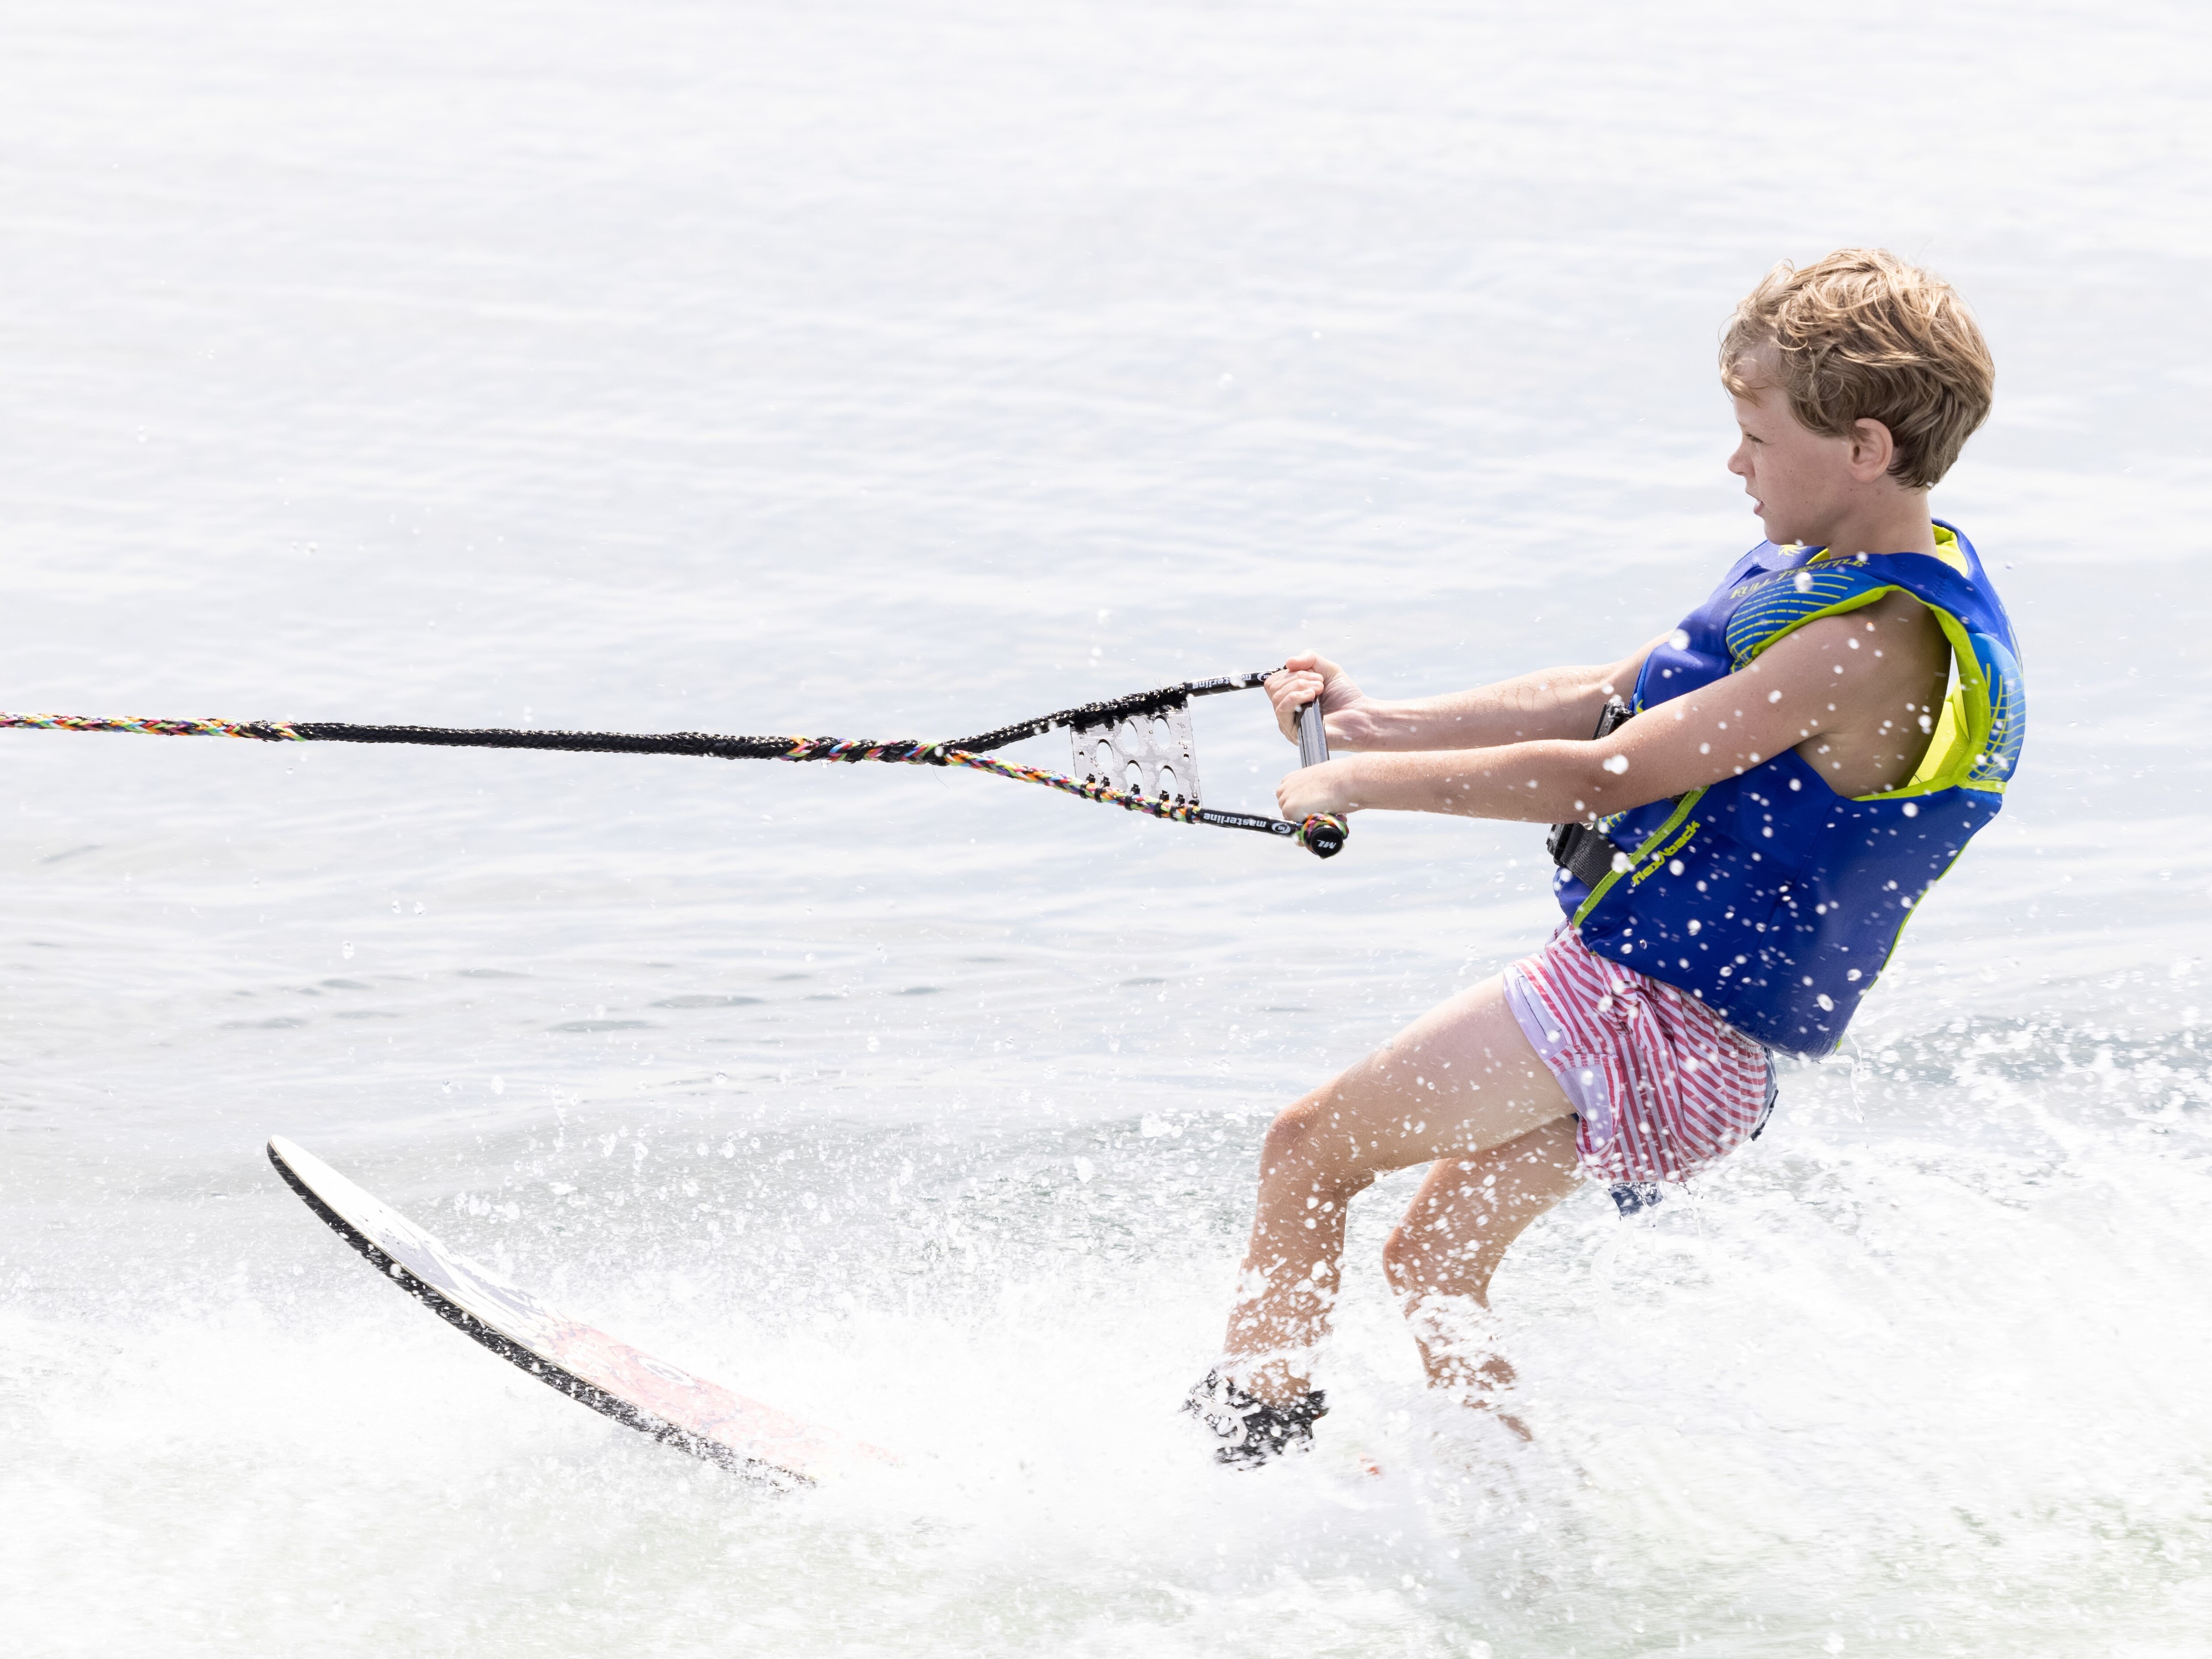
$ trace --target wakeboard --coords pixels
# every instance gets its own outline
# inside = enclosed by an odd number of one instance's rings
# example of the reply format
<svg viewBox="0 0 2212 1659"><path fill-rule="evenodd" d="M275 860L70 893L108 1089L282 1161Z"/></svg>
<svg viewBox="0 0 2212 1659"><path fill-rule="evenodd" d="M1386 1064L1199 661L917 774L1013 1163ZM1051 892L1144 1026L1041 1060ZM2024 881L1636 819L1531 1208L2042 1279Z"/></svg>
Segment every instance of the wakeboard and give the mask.
<svg viewBox="0 0 2212 1659"><path fill-rule="evenodd" d="M402 1290L482 1345L574 1400L667 1444L754 1480L777 1486L809 1485L857 1464L896 1462L882 1449L824 1430L665 1363L567 1315L456 1251L283 1137L268 1142L268 1157L281 1176L319 1217Z"/></svg>

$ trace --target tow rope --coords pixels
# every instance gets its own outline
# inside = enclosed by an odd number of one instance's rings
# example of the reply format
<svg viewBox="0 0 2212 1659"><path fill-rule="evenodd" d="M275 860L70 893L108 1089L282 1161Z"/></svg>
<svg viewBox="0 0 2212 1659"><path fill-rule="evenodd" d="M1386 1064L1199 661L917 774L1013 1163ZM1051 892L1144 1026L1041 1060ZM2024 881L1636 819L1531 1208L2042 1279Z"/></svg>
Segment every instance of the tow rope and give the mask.
<svg viewBox="0 0 2212 1659"><path fill-rule="evenodd" d="M963 767L1049 787L1076 796L1171 821L1257 832L1290 839L1324 859L1342 850L1349 828L1339 815L1311 815L1298 822L1202 807L1200 802L1188 706L1194 698L1260 687L1275 669L1182 684L1062 710L951 742L723 735L694 732L656 734L356 724L331 722L188 720L0 713L0 728L247 739L270 742L337 742L698 756L730 759L890 763ZM1070 731L1080 778L994 758L988 752L1057 728ZM1300 717L1303 764L1328 759L1317 706L1310 704ZM1139 789L1123 788L1115 778L1142 779Z"/></svg>

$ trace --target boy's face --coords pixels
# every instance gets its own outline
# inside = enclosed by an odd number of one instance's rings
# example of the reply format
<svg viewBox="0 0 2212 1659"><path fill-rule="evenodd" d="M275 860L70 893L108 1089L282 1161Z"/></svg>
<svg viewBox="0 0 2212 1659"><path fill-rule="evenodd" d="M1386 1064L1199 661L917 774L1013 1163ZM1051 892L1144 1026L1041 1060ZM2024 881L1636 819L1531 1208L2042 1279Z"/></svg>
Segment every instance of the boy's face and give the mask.
<svg viewBox="0 0 2212 1659"><path fill-rule="evenodd" d="M1832 539L1827 530L1849 511L1863 486L1854 474L1855 439L1817 434L1797 420L1772 369L1771 346L1741 358L1736 366L1739 378L1755 389L1750 396L1731 394L1741 440L1727 464L1729 471L1742 479L1769 540L1776 544L1824 545Z"/></svg>

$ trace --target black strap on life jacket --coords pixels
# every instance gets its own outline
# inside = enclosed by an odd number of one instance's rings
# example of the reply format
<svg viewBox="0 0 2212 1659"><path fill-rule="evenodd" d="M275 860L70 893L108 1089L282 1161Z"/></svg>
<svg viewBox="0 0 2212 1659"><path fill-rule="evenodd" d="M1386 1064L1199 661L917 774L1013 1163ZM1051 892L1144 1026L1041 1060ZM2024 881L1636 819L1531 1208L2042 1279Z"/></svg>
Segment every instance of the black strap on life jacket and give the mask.
<svg viewBox="0 0 2212 1659"><path fill-rule="evenodd" d="M1588 887L1594 888L1615 869L1615 858L1622 853L1612 841L1591 826L1580 823L1561 823L1552 826L1546 847L1555 863ZM1608 735L1632 717L1632 711L1615 698L1605 704L1591 741L1596 741Z"/></svg>

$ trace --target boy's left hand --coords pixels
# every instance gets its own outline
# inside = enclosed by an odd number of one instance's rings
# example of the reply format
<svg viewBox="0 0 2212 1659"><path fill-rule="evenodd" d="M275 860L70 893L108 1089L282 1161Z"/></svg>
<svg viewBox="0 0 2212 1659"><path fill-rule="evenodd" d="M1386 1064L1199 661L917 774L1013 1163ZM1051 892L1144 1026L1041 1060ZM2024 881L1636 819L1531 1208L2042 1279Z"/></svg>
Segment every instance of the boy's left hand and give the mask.
<svg viewBox="0 0 2212 1659"><path fill-rule="evenodd" d="M1279 811L1286 820L1295 823L1314 815L1343 815L1358 808L1351 796L1358 763L1356 758L1340 758L1291 772L1279 783L1276 792Z"/></svg>

